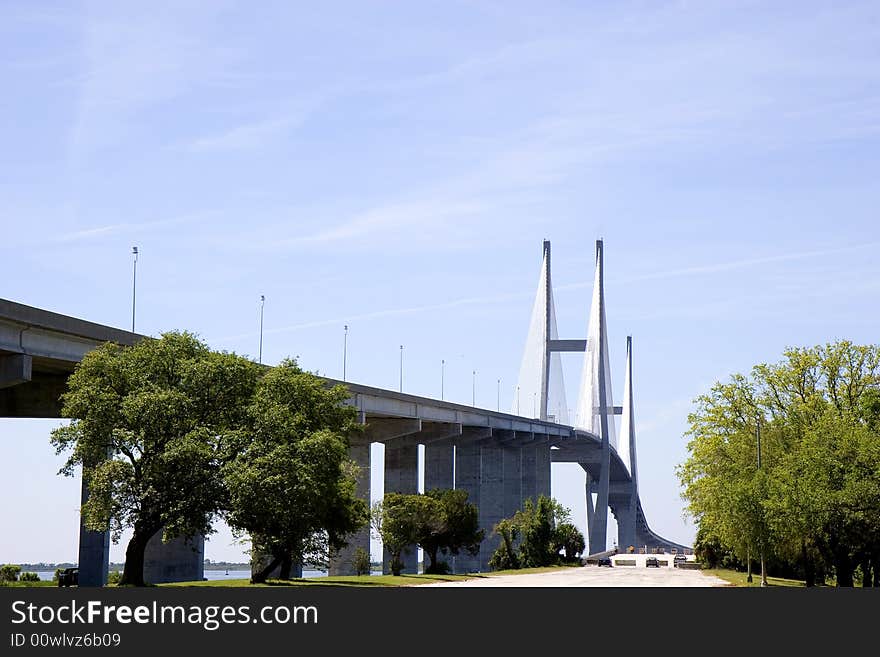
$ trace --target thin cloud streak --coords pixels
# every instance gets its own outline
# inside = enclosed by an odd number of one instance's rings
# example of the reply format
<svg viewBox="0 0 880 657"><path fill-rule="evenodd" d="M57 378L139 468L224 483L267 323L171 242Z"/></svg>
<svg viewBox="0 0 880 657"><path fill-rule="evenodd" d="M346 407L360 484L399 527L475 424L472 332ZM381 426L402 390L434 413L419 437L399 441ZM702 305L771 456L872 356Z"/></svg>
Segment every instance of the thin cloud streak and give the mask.
<svg viewBox="0 0 880 657"><path fill-rule="evenodd" d="M870 242L859 245L855 245L824 250L819 250L786 254L718 263L711 265L704 265L650 273L618 279L618 283L624 284L644 281L657 280L723 272L759 265L829 256L880 248L880 242ZM574 290L592 287L594 281L591 280L560 285L553 288L557 291Z"/></svg>
<svg viewBox="0 0 880 657"><path fill-rule="evenodd" d="M132 233L145 231L166 226L194 223L205 219L218 213L210 211L165 219L135 223L122 223L84 229L63 234L55 237L53 241L64 243L88 240L126 232Z"/></svg>
<svg viewBox="0 0 880 657"><path fill-rule="evenodd" d="M339 318L312 321L263 331L263 335L271 335L352 322L356 320L366 320L436 311L446 310L463 306L491 303L499 303L505 301L522 299L532 297L531 293L527 294L519 293L509 293L500 295L459 299L445 303L384 310ZM259 332L252 332L243 334L214 338L213 341L224 343L257 336Z"/></svg>

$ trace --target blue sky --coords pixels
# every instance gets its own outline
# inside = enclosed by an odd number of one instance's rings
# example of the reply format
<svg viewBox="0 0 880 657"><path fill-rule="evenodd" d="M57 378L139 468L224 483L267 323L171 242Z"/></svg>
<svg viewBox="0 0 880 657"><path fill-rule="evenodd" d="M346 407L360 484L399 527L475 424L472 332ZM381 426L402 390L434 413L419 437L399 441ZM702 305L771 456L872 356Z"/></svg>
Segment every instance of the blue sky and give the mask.
<svg viewBox="0 0 880 657"><path fill-rule="evenodd" d="M615 398L621 400L626 336L632 333L641 499L654 529L669 538L690 543L695 529L684 519L674 467L687 456L684 432L692 400L717 380L779 357L784 347L842 339L876 343L880 263L877 209L880 201L880 7L871 2L446 2L353 3L198 3L3 3L0 7L0 223L0 297L126 329L131 317L131 245L138 245L137 331L152 335L175 328L196 331L213 346L257 357L260 295L265 294L263 361L295 356L305 368L335 377L342 374L343 324L348 324L348 379L397 389L400 345L404 345L404 391L439 397L441 359L445 359L445 398L470 404L475 369L477 405L494 408L499 378L505 408L511 402L545 238L551 240L559 330L562 337L584 337L592 282L594 240L605 239L607 308ZM56 422L0 420L0 495L23 506L1 510L0 561L75 560L79 481L60 478L47 435ZM554 492L583 525L582 481L577 466L554 466ZM207 544L209 559L239 558L241 550L224 531ZM574 406L581 361L564 356L570 406Z"/></svg>

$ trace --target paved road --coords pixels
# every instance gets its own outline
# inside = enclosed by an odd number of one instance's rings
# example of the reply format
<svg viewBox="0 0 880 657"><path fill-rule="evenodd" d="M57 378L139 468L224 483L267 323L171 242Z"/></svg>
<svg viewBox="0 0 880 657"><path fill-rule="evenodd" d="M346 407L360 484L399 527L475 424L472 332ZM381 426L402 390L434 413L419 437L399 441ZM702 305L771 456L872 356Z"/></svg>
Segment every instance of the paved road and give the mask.
<svg viewBox="0 0 880 657"><path fill-rule="evenodd" d="M465 580L427 584L422 586L465 587L704 587L727 586L727 582L714 576L706 575L697 570L680 570L676 568L653 568L584 566L543 573L481 577Z"/></svg>

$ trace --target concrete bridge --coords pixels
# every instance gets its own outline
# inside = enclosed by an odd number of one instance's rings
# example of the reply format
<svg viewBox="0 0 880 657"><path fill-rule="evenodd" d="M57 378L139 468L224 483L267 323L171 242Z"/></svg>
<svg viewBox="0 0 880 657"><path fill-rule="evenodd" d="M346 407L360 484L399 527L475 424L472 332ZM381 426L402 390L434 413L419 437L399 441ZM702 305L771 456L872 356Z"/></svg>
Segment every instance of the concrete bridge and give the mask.
<svg viewBox="0 0 880 657"><path fill-rule="evenodd" d="M495 523L520 509L525 499L551 494L551 462L579 463L585 472L590 554L605 551L608 508L617 517L618 546L643 546L684 549L682 545L664 539L650 530L638 494L631 382L631 343L628 339L625 407L614 407L603 393L585 395L600 402L583 416L591 415L598 430L572 427L548 416L551 358L554 352L598 350L596 371L589 375L604 385L611 373L603 371L604 318L600 247L597 273L599 316L598 336L582 341L559 341L549 329L542 336L540 375L541 418L530 418L329 379L328 384L345 384L367 430L350 448L350 455L360 468L358 494L370 502L371 443L383 443L385 492L417 493L419 476L418 445L424 445L424 488L454 488L468 490L470 500L478 505L480 522L487 534L478 556L461 555L454 560L455 572L487 571L488 561L500 539L490 534ZM68 375L87 352L108 341L130 346L146 336L0 299L0 417L61 418L60 395L64 392ZM164 545L157 535L147 547L145 578L153 582L194 580L203 578L204 538L178 539ZM79 557L81 586L106 584L110 533L92 532L81 526ZM366 528L352 538L349 546L331 565L331 574L352 573L351 555L359 546L370 552L369 532ZM626 453L621 457L610 436L608 418L616 413L625 415L621 433L627 432ZM540 321L551 327L552 298L547 297L535 305L549 314ZM545 243L544 288L549 296L549 243ZM416 552L405 558L404 572L416 572ZM82 501L86 501L89 492L83 484Z"/></svg>

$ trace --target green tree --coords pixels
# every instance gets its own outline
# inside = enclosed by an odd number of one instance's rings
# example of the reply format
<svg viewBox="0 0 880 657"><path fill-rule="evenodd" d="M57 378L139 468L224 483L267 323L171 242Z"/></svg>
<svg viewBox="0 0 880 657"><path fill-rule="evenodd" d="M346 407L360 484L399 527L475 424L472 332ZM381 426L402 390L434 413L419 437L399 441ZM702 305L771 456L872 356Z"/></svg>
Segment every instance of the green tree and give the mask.
<svg viewBox="0 0 880 657"><path fill-rule="evenodd" d="M17 581L21 568L20 566L12 564L5 564L0 567L0 583L13 582Z"/></svg>
<svg viewBox="0 0 880 657"><path fill-rule="evenodd" d="M427 514L418 527L416 543L421 547L431 562L425 568L425 573L441 573L447 569L446 565L438 561L438 553L457 555L463 550L473 555L478 554L485 533L479 526L479 514L477 506L468 502L467 491L459 489L433 489L426 492L425 497L435 503L422 506L422 512Z"/></svg>
<svg viewBox="0 0 880 657"><path fill-rule="evenodd" d="M555 531L555 552L558 554L561 550L565 555L565 561L570 562L576 562L578 558L585 549L586 545L585 538L578 528L570 522L565 522L556 526Z"/></svg>
<svg viewBox="0 0 880 657"><path fill-rule="evenodd" d="M490 559L490 568L495 569L503 569L529 567L541 567L557 563L559 559L559 553L567 539L572 542L568 545L572 552L583 551L584 545L577 551L578 541L577 536L564 526L570 525L571 516L570 510L563 506L555 499L542 495L535 500L529 499L524 501L523 508L510 517L496 524L494 532L502 537L502 542ZM572 527L583 543L583 537L577 529Z"/></svg>
<svg viewBox="0 0 880 657"><path fill-rule="evenodd" d="M148 541L161 530L165 539L211 533L211 519L224 507L225 493L219 470L232 436L239 430L260 372L258 365L235 354L214 352L189 332L169 332L156 339L146 339L129 348L108 343L86 354L68 381L68 391L62 396L64 416L73 418L69 425L53 430L51 439L58 453L71 451L61 473L72 477L75 466L83 466L83 478L91 494L81 511L85 526L94 531L112 531L115 542L126 527L133 528L120 584L143 586L144 552Z"/></svg>
<svg viewBox="0 0 880 657"><path fill-rule="evenodd" d="M424 517L426 508L435 506L436 502L419 495L396 493L386 493L382 501L374 504L371 516L372 526L382 541L384 549L389 553L389 567L394 576L400 575L403 567L402 554L410 552L419 539L420 532L424 531Z"/></svg>
<svg viewBox="0 0 880 657"><path fill-rule="evenodd" d="M356 465L347 458L348 436L360 430L356 409L344 404L349 394L344 386L326 387L322 379L299 368L295 361L287 359L266 373L259 382L245 422L246 428L236 433L230 441L232 457L224 464L223 473L228 492L227 522L235 530L250 534L255 548L269 557L252 575L252 582L263 582L271 571L280 566L288 578L292 563L326 565L327 557L346 545L346 537L361 527L367 520L367 504L356 496Z"/></svg>
<svg viewBox="0 0 880 657"><path fill-rule="evenodd" d="M759 551L798 568L809 586L822 581L826 570L832 568L839 586L851 586L857 563L866 582L872 569L876 572L880 555L878 528L880 508L880 459L877 417L877 389L880 384L880 348L843 341L808 349L788 349L779 363L756 365L749 376L734 375L728 383L716 383L708 393L697 398L697 408L689 417L689 458L677 468L690 514L698 520L701 532L718 543L718 551L732 550L739 560L749 564ZM758 464L756 429L761 426L761 468Z"/></svg>
<svg viewBox="0 0 880 657"><path fill-rule="evenodd" d="M519 538L520 528L513 518L505 518L496 523L492 531L501 538L501 542L499 546L490 557L488 565L491 570L501 570L516 569L520 568L520 563L515 545Z"/></svg>
<svg viewBox="0 0 880 657"><path fill-rule="evenodd" d="M363 547L358 547L355 551L352 561L352 564L355 571L356 575L369 575L371 571L371 563L370 554Z"/></svg>

